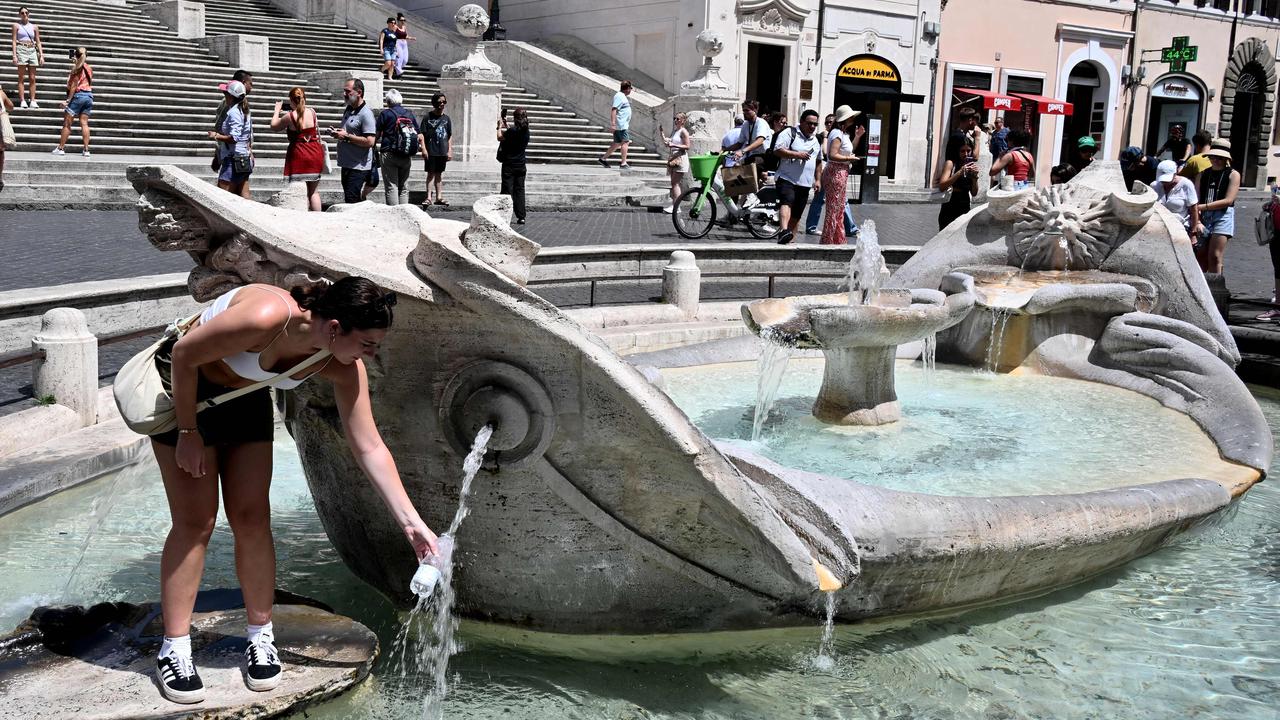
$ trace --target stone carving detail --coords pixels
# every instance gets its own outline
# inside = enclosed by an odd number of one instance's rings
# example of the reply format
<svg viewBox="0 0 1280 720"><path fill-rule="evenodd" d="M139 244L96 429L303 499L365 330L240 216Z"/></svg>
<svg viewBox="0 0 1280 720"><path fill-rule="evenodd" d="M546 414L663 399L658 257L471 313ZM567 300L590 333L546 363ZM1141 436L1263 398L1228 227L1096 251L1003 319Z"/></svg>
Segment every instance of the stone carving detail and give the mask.
<svg viewBox="0 0 1280 720"><path fill-rule="evenodd" d="M460 7L454 16L455 28L459 34L472 39L480 38L489 25L489 16L481 6L474 4L467 4Z"/></svg>
<svg viewBox="0 0 1280 720"><path fill-rule="evenodd" d="M705 29L698 34L695 42L697 50L704 59L693 79L681 83L681 90L687 93L713 95L720 91L729 91L729 86L719 75L720 68L714 64L713 58L723 51L724 43L723 36L717 31L710 29Z"/></svg>
<svg viewBox="0 0 1280 720"><path fill-rule="evenodd" d="M707 28L700 32L696 37L695 44L698 53L704 57L709 59L718 56L723 50L724 46L724 42L722 34L715 30Z"/></svg>
<svg viewBox="0 0 1280 720"><path fill-rule="evenodd" d="M482 7L472 4L461 6L454 17L456 31L463 36L477 43L465 60L441 66L442 77L490 80L502 80L501 68L490 60L485 53L483 42L479 41L489 23L489 16Z"/></svg>
<svg viewBox="0 0 1280 720"><path fill-rule="evenodd" d="M760 26L764 29L779 32L783 31L783 24L784 20L782 14L775 8L771 8L760 16Z"/></svg>
<svg viewBox="0 0 1280 720"><path fill-rule="evenodd" d="M863 40L866 52L870 53L874 52L877 44L877 35L873 31L869 30L863 34Z"/></svg>
<svg viewBox="0 0 1280 720"><path fill-rule="evenodd" d="M1035 192L1020 212L1014 227L1017 234L1011 251L1018 267L1029 270L1056 270L1063 269L1082 270L1097 269L1110 252L1118 234L1118 224L1111 211L1108 198L1082 197L1077 187L1069 185L1053 185Z"/></svg>
<svg viewBox="0 0 1280 720"><path fill-rule="evenodd" d="M140 218L140 228L159 250L188 250L194 252L203 252L209 250L210 230L208 223L190 206L172 203L169 196L154 190L149 190L140 196L137 207Z"/></svg>

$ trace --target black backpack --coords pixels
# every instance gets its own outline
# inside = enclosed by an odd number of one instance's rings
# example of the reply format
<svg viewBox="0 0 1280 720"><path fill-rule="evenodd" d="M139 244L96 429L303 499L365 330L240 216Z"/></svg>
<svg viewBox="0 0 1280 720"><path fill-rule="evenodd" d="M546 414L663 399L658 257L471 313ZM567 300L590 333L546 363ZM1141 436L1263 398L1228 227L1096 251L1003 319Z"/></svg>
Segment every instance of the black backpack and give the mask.
<svg viewBox="0 0 1280 720"><path fill-rule="evenodd" d="M420 133L415 121L410 115L398 115L394 123L385 131L389 136L388 149L394 154L404 156L412 156L418 154L420 147Z"/></svg>

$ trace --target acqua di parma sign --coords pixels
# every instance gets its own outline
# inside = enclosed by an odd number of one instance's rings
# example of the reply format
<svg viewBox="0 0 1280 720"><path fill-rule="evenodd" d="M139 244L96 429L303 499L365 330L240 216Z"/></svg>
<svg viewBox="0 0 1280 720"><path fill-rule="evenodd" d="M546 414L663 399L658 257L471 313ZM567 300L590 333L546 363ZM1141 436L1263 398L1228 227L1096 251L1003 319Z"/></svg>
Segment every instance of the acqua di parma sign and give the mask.
<svg viewBox="0 0 1280 720"><path fill-rule="evenodd" d="M837 78L877 83L896 84L900 83L900 76L896 67L886 59L872 55L859 55L846 60L837 71Z"/></svg>

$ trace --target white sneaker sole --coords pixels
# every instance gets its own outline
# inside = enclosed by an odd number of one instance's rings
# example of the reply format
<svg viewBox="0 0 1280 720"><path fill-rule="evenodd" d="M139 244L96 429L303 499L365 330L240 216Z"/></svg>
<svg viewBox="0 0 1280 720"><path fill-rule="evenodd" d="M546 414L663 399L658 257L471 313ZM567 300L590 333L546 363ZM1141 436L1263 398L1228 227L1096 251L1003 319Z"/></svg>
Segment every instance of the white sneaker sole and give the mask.
<svg viewBox="0 0 1280 720"><path fill-rule="evenodd" d="M168 688L165 683L158 668L156 668L155 675L158 681L163 696L171 702L182 704L193 704L201 702L205 699L205 690L203 689L192 691L179 691Z"/></svg>
<svg viewBox="0 0 1280 720"><path fill-rule="evenodd" d="M280 673L271 678L258 680L251 677L246 673L245 678L246 686L251 690L257 692L263 692L272 690L279 686L283 676L283 669Z"/></svg>

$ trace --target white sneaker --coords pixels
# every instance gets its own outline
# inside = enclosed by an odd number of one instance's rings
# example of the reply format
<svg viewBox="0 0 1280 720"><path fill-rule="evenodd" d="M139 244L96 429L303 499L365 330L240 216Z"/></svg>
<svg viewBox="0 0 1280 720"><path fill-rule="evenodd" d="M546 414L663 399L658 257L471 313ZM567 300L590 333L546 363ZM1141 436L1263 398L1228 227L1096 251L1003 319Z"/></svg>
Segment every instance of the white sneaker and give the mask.
<svg viewBox="0 0 1280 720"><path fill-rule="evenodd" d="M19 108L24 109L28 108L28 104L26 100L24 99L20 101Z"/></svg>
<svg viewBox="0 0 1280 720"><path fill-rule="evenodd" d="M65 151L60 147L56 147L52 150L52 154L56 156L60 156L65 155Z"/></svg>
<svg viewBox="0 0 1280 720"><path fill-rule="evenodd" d="M673 212L673 206L669 205L663 207L662 212L666 214L672 214Z"/></svg>
<svg viewBox="0 0 1280 720"><path fill-rule="evenodd" d="M82 156L87 158L92 156L91 155L90 151L87 147L82 150Z"/></svg>
<svg viewBox="0 0 1280 720"><path fill-rule="evenodd" d="M32 109L39 109L39 105L37 101L33 100L29 103L28 107Z"/></svg>

